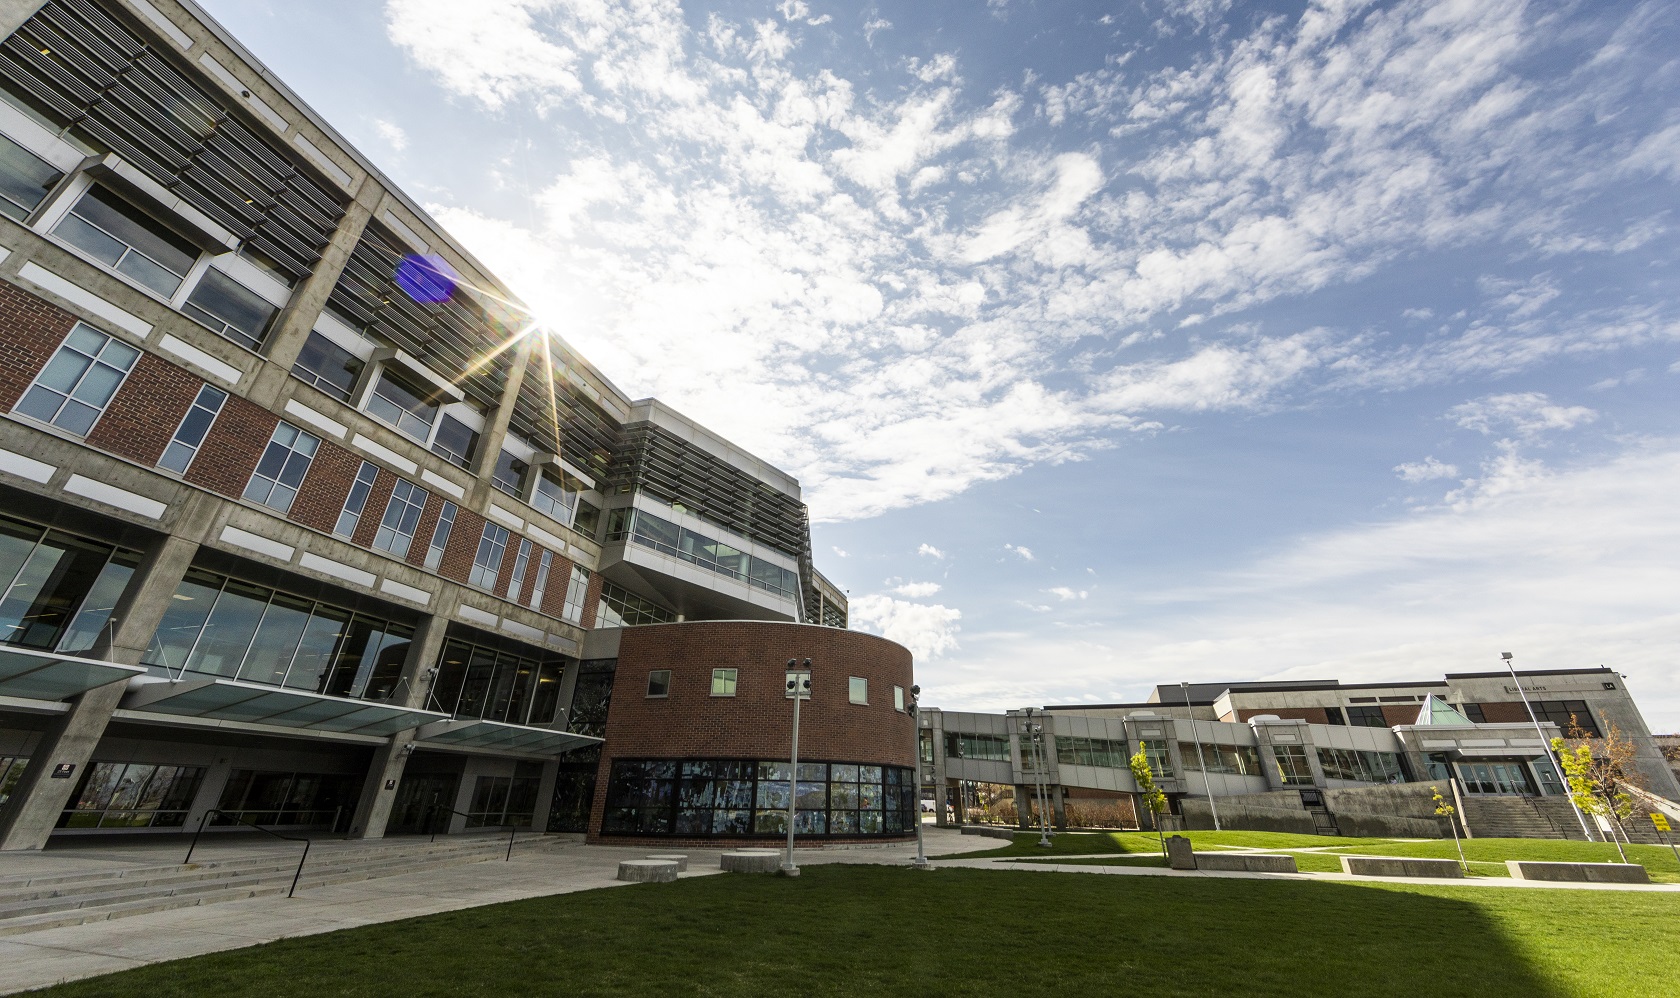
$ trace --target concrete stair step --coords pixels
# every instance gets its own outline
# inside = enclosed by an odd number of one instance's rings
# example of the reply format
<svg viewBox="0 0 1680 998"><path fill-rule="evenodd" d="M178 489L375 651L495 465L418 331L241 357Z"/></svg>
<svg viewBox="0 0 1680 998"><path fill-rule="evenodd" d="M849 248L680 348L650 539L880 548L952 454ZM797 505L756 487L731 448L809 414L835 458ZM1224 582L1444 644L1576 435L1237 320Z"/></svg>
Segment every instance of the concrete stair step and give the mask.
<svg viewBox="0 0 1680 998"><path fill-rule="evenodd" d="M160 911L263 896L284 895L288 884L272 884L225 890L217 893L167 895L89 907L12 918L0 919L0 937L139 915Z"/></svg>

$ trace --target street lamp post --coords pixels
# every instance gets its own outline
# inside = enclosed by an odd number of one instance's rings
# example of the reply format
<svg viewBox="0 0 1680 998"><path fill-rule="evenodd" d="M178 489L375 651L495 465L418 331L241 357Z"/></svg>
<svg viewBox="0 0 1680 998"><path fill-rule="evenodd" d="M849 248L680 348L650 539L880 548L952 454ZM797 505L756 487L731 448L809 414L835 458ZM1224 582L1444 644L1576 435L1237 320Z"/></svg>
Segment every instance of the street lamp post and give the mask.
<svg viewBox="0 0 1680 998"><path fill-rule="evenodd" d="M1559 758L1546 738L1535 713L1527 698L1514 666L1514 655L1509 652L1502 652L1501 657L1511 674L1514 683L1534 726L1550 764L1554 765L1558 778L1563 783L1566 796L1588 841L1593 841L1592 834L1580 809L1576 804Z"/></svg>
<svg viewBox="0 0 1680 998"><path fill-rule="evenodd" d="M1031 751L1031 760L1034 772L1035 799L1038 805L1041 836L1039 846L1046 848L1051 847L1048 810L1050 805L1046 768L1047 761L1044 756L1041 743L1042 723L1033 722L1033 707L1025 709L1026 729Z"/></svg>
<svg viewBox="0 0 1680 998"><path fill-rule="evenodd" d="M915 738L915 807L914 812L916 824L917 854L912 864L913 868L923 870L932 868L925 854L923 819L921 811L922 773L920 722L918 706L920 689L919 685L911 685L909 692L907 710L914 724ZM940 795L936 789L936 806L942 806L939 802Z"/></svg>
<svg viewBox="0 0 1680 998"><path fill-rule="evenodd" d="M1192 731L1193 740L1195 744L1198 758L1204 777L1204 784L1208 797L1215 831L1222 831L1213 794L1211 790L1211 779L1205 764L1205 758L1199 741L1188 682L1181 682Z"/></svg>
<svg viewBox="0 0 1680 998"><path fill-rule="evenodd" d="M787 805L787 836L785 858L778 869L782 876L798 877L800 872L794 861L794 842L798 787L798 754L800 711L800 702L811 697L811 660L806 658L801 669L797 659L790 659L787 664L785 694L793 703L792 731L789 780L789 797Z"/></svg>

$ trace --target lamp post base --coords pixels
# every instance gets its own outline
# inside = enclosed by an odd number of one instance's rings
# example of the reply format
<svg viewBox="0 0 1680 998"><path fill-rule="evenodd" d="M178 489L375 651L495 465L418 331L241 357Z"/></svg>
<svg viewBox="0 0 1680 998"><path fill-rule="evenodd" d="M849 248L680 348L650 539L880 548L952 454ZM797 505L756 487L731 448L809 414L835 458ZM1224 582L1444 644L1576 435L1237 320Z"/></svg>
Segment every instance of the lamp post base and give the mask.
<svg viewBox="0 0 1680 998"><path fill-rule="evenodd" d="M800 870L797 866L790 864L782 864L777 871L778 875L786 877L796 877L800 876Z"/></svg>

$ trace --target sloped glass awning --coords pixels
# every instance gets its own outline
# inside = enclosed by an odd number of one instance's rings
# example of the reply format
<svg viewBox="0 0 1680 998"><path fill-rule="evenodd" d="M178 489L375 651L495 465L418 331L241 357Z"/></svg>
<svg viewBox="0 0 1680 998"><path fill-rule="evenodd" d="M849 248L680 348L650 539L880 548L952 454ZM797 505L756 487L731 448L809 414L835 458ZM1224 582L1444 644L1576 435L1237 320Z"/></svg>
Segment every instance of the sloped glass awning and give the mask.
<svg viewBox="0 0 1680 998"><path fill-rule="evenodd" d="M427 723L416 732L416 744L420 747L434 747L467 750L492 750L545 755L556 755L572 749L600 743L600 738L549 729L485 720L461 719Z"/></svg>
<svg viewBox="0 0 1680 998"><path fill-rule="evenodd" d="M98 687L146 674L146 668L8 646L0 646L0 696L49 701L60 701Z"/></svg>
<svg viewBox="0 0 1680 998"><path fill-rule="evenodd" d="M448 718L444 713L212 677L198 677L182 681L149 683L130 693L121 706L125 709L206 719L231 721L328 732L383 736Z"/></svg>

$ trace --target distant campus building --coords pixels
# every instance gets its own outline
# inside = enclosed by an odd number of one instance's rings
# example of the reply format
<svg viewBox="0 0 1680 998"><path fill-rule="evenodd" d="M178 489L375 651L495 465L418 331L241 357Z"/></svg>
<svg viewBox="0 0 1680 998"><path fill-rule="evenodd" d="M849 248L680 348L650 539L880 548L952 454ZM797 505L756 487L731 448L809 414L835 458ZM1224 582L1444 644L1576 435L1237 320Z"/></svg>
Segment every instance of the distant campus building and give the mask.
<svg viewBox="0 0 1680 998"><path fill-rule="evenodd" d="M1680 783L1618 673L1608 668L1519 672L1521 686L1541 726L1543 741L1508 672L1449 674L1440 680L1373 684L1326 682L1216 683L1158 686L1145 703L1059 706L991 714L924 709L921 718L921 750L933 790L956 807L940 809L940 822L960 822L978 806L977 788L1010 787L1017 815L1046 795L1056 823L1080 823L1082 808L1110 820L1149 827L1127 760L1141 748L1147 753L1153 778L1170 799L1175 823L1210 828L1214 809L1222 810L1226 826L1351 834L1430 834L1437 825L1424 784L1455 785L1472 826L1480 817L1502 832L1580 836L1580 830L1546 749L1551 739L1577 726L1593 737L1615 729L1636 747L1635 767L1649 791L1680 800ZM1398 784L1414 785L1411 791L1386 789Z"/></svg>
<svg viewBox="0 0 1680 998"><path fill-rule="evenodd" d="M792 794L801 833L838 839L904 836L915 807L911 655L893 642L847 630L847 600L813 566L807 513L797 481L654 400L631 400L557 337L526 335L533 318L423 211L196 6L174 0L10 0L0 4L0 614L0 849L40 849L52 835L137 835L242 821L363 836L508 825L610 836L699 839L780 836ZM817 664L798 773L789 772L784 663L809 658Z"/></svg>

